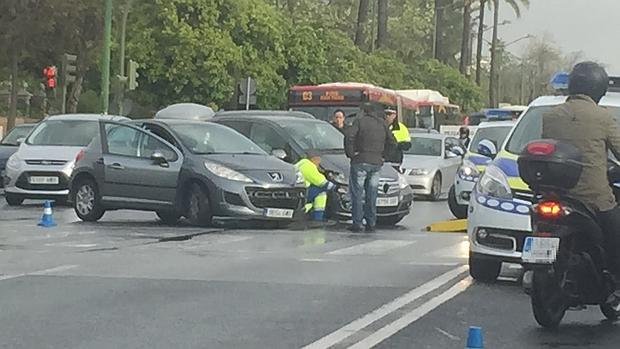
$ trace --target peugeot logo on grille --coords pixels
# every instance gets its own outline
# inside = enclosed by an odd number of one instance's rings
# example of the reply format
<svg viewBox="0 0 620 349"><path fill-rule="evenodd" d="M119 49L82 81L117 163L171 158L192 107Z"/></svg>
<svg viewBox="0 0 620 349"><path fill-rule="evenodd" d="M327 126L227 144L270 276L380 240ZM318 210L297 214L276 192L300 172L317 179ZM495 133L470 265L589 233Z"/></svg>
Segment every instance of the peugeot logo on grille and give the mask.
<svg viewBox="0 0 620 349"><path fill-rule="evenodd" d="M387 194L390 188L390 185L386 183L385 185L384 183L383 189L384 193L386 193Z"/></svg>
<svg viewBox="0 0 620 349"><path fill-rule="evenodd" d="M281 182L283 181L283 177L281 173L277 172L269 172L269 175L274 182Z"/></svg>

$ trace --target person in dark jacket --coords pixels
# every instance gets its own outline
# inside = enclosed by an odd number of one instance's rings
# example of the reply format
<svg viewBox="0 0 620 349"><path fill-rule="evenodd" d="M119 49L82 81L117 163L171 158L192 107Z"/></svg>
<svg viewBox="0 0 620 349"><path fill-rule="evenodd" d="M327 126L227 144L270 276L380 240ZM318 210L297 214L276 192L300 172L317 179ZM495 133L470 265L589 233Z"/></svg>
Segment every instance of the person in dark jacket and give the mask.
<svg viewBox="0 0 620 349"><path fill-rule="evenodd" d="M543 138L553 139L571 144L580 150L584 167L578 183L570 192L572 196L596 209L604 236L600 243L605 249L610 270L616 282L616 291L607 301L620 312L620 209L617 205L613 192L608 183L607 170L608 150L618 158L620 154L620 130L610 112L598 104L609 88L609 78L604 68L594 62L585 62L576 65L569 76L569 96L566 102L543 116Z"/></svg>
<svg viewBox="0 0 620 349"><path fill-rule="evenodd" d="M332 117L331 124L342 133L344 133L345 123L345 114L343 110L339 109L334 112L334 113Z"/></svg>
<svg viewBox="0 0 620 349"><path fill-rule="evenodd" d="M362 106L360 114L349 128L345 130L345 137L344 144L347 157L351 159L350 180L350 189L352 204L352 216L353 224L350 230L357 232L362 230L363 220L366 219L366 231L370 232L374 231L376 224L376 203L381 169L384 162L384 152L386 148L397 147L396 141L385 120L385 112L382 105L375 103L367 103Z"/></svg>
<svg viewBox="0 0 620 349"><path fill-rule="evenodd" d="M461 143L464 147L466 149L468 149L471 140L470 137L470 132L468 127L466 126L461 126L459 130L459 139Z"/></svg>

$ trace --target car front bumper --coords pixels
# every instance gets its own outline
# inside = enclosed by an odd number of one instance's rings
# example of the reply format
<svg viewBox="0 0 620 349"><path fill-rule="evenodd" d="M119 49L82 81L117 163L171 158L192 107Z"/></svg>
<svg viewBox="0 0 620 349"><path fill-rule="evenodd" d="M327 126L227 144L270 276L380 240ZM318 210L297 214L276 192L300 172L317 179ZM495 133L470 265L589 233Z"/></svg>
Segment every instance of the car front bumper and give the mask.
<svg viewBox="0 0 620 349"><path fill-rule="evenodd" d="M527 236L531 235L531 222L529 213L530 203L525 201L516 199L504 200L486 197L474 190L470 201L467 230L472 254L498 259L502 261L520 263L524 240Z"/></svg>
<svg viewBox="0 0 620 349"><path fill-rule="evenodd" d="M431 195L434 176L434 173L432 174L416 176L410 175L405 176L407 182L410 186L414 194L419 195Z"/></svg>
<svg viewBox="0 0 620 349"><path fill-rule="evenodd" d="M459 205L468 206L471 198L471 195L478 178L468 177L472 179L465 179L461 178L457 175L455 179L454 187L455 189L455 194L456 200Z"/></svg>
<svg viewBox="0 0 620 349"><path fill-rule="evenodd" d="M69 187L71 170L64 166L23 165L18 169L12 169L7 167L3 173L2 180L4 184L5 194L17 195L26 199L67 198L69 194ZM35 176L58 177L58 184L31 184L29 178Z"/></svg>
<svg viewBox="0 0 620 349"><path fill-rule="evenodd" d="M391 199L398 198L397 204L392 206L377 206L377 217L403 217L409 214L414 200L414 192L408 187L402 189L394 188L388 191L382 190L380 185L380 187L377 199ZM351 219L352 215L351 211L352 207L350 195L346 187L341 187L339 191L334 193L330 193L328 199L328 209L330 216L331 216L339 220L347 220Z"/></svg>
<svg viewBox="0 0 620 349"><path fill-rule="evenodd" d="M305 213L304 208L305 202L306 188L301 186L292 187L290 186L263 186L254 184L244 185L227 185L211 188L210 197L212 201L214 216L222 218L233 218L251 220L261 220L284 221L291 220L302 217ZM292 211L292 217L278 217L267 215L274 209Z"/></svg>

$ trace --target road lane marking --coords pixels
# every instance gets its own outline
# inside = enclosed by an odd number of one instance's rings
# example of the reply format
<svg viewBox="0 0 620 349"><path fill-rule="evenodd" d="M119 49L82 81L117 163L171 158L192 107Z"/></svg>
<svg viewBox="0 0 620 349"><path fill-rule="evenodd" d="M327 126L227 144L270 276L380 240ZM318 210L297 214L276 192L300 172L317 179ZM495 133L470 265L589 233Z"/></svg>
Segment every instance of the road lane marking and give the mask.
<svg viewBox="0 0 620 349"><path fill-rule="evenodd" d="M386 252L390 250L407 246L415 243L415 241L399 240L377 240L366 243L364 243L345 248L335 250L327 253L327 254L332 255L378 255Z"/></svg>
<svg viewBox="0 0 620 349"><path fill-rule="evenodd" d="M398 332L412 323L416 321L436 308L447 301L453 298L467 289L471 285L472 281L471 277L466 277L455 285L443 293L435 297L396 320L373 333L359 342L349 347L349 349L368 349L372 348Z"/></svg>
<svg viewBox="0 0 620 349"><path fill-rule="evenodd" d="M57 267L36 271L25 273L14 274L8 275L0 275L0 281L5 280L17 278L26 276L35 275L37 276L50 274L52 273L64 271L76 268L79 265L63 265Z"/></svg>
<svg viewBox="0 0 620 349"><path fill-rule="evenodd" d="M318 340L302 348L303 349L324 349L329 348L339 343L377 321L409 304L431 292L441 287L468 270L468 266L464 265L449 271L401 296L354 321Z"/></svg>

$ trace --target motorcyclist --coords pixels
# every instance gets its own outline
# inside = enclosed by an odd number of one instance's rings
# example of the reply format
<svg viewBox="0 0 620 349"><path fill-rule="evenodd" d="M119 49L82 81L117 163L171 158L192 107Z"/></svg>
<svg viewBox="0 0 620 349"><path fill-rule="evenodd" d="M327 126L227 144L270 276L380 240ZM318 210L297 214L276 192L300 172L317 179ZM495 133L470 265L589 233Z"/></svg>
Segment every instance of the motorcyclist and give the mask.
<svg viewBox="0 0 620 349"><path fill-rule="evenodd" d="M465 149L468 149L471 140L470 137L470 131L468 127L466 126L461 126L459 130L459 139Z"/></svg>
<svg viewBox="0 0 620 349"><path fill-rule="evenodd" d="M608 267L615 280L616 290L607 301L620 312L620 209L617 205L612 189L608 184L607 171L608 150L616 156L620 155L620 129L614 120L610 112L598 104L609 88L609 78L604 68L594 62L584 62L576 65L570 74L568 88L569 96L566 102L543 116L543 138L553 139L571 144L580 150L584 167L578 183L570 192L571 196L595 208L604 235L600 244L604 247L608 260Z"/></svg>

